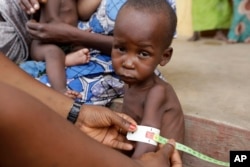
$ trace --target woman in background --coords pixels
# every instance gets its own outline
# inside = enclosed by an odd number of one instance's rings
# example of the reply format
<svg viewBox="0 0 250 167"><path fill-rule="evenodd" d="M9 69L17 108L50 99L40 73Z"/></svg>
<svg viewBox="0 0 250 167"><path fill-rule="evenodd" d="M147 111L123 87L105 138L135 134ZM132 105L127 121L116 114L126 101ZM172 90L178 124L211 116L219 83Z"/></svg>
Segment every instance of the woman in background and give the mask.
<svg viewBox="0 0 250 167"><path fill-rule="evenodd" d="M214 38L220 40L224 40L226 42L227 38L223 31L230 29L232 11L231 9L231 5L229 0L208 0L210 1L202 0L192 0L192 18L193 30L194 32L192 37L187 40L192 41L196 41L200 39L200 32L205 31L214 30L215 32Z"/></svg>

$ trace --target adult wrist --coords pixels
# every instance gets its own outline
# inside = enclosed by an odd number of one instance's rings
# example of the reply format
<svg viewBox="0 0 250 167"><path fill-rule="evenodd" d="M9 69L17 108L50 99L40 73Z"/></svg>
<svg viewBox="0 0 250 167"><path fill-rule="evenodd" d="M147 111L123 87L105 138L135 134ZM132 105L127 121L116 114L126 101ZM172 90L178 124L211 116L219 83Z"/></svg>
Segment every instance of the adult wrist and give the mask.
<svg viewBox="0 0 250 167"><path fill-rule="evenodd" d="M72 105L72 106L68 114L67 119L68 120L74 124L75 124L76 120L77 121L79 114L81 108L83 103L75 101Z"/></svg>

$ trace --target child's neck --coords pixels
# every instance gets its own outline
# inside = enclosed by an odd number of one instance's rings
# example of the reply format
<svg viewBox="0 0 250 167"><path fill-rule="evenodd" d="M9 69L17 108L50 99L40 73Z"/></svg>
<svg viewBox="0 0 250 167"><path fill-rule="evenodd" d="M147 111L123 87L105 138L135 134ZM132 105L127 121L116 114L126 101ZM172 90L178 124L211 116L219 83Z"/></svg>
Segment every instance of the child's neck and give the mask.
<svg viewBox="0 0 250 167"><path fill-rule="evenodd" d="M153 76L146 79L145 80L132 83L126 83L128 89L139 89L141 90L146 89L152 87L155 83L156 82L155 77L159 77L155 75L153 75Z"/></svg>

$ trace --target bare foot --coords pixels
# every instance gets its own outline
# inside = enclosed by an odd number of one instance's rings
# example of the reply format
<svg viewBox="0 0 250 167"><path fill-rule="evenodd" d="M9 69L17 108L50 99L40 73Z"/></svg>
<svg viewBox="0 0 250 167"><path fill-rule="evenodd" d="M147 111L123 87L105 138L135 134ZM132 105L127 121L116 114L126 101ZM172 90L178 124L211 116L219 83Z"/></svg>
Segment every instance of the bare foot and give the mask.
<svg viewBox="0 0 250 167"><path fill-rule="evenodd" d="M224 33L223 32L218 30L215 35L214 38L215 39L225 41L227 42L228 40Z"/></svg>
<svg viewBox="0 0 250 167"><path fill-rule="evenodd" d="M233 44L238 43L236 41L232 40L227 40L228 45L229 44Z"/></svg>
<svg viewBox="0 0 250 167"><path fill-rule="evenodd" d="M90 57L89 50L90 49L84 48L79 50L68 54L65 59L65 65L68 66L72 66L82 64L88 63L90 61Z"/></svg>
<svg viewBox="0 0 250 167"><path fill-rule="evenodd" d="M73 90L67 90L64 94L68 97L74 99L81 98L82 96L80 93Z"/></svg>
<svg viewBox="0 0 250 167"><path fill-rule="evenodd" d="M200 35L199 32L194 32L192 37L189 38L188 41L198 41L200 39Z"/></svg>

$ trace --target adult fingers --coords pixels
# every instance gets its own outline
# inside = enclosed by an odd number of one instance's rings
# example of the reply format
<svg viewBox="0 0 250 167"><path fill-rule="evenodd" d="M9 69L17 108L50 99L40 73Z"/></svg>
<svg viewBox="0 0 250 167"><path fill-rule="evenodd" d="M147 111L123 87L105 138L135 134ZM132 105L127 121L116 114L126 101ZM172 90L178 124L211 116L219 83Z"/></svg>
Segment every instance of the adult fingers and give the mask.
<svg viewBox="0 0 250 167"><path fill-rule="evenodd" d="M166 159L170 159L175 149L175 141L172 139L170 139L166 144L161 147L159 151L156 152L159 153L163 155Z"/></svg>
<svg viewBox="0 0 250 167"><path fill-rule="evenodd" d="M22 9L23 10L28 14L33 14L38 10L39 10L40 7L39 2L38 0L20 0L19 2L20 6Z"/></svg>
<svg viewBox="0 0 250 167"><path fill-rule="evenodd" d="M26 29L30 35L34 35L37 36L39 35L37 34L42 32L44 28L42 27L44 27L43 24L39 23L34 20L31 20L27 22L26 25Z"/></svg>
<svg viewBox="0 0 250 167"><path fill-rule="evenodd" d="M179 153L175 148L175 140L171 139L164 145L162 147L161 145L160 154L161 152L166 159L170 159L171 165L171 167L182 167L182 161Z"/></svg>
<svg viewBox="0 0 250 167"><path fill-rule="evenodd" d="M114 112L118 115L114 120L113 120L116 125L120 128L120 133L121 133L125 132L123 133L130 131L128 132L133 132L137 129L136 128L137 123L129 116L123 113Z"/></svg>
<svg viewBox="0 0 250 167"><path fill-rule="evenodd" d="M172 166L173 167L182 167L182 162L179 152L175 149L170 159Z"/></svg>
<svg viewBox="0 0 250 167"><path fill-rule="evenodd" d="M112 148L118 149L121 150L132 150L133 148L133 144L128 142L125 137L126 136L121 135L123 134L118 134L120 135L114 140L112 140L110 144Z"/></svg>

